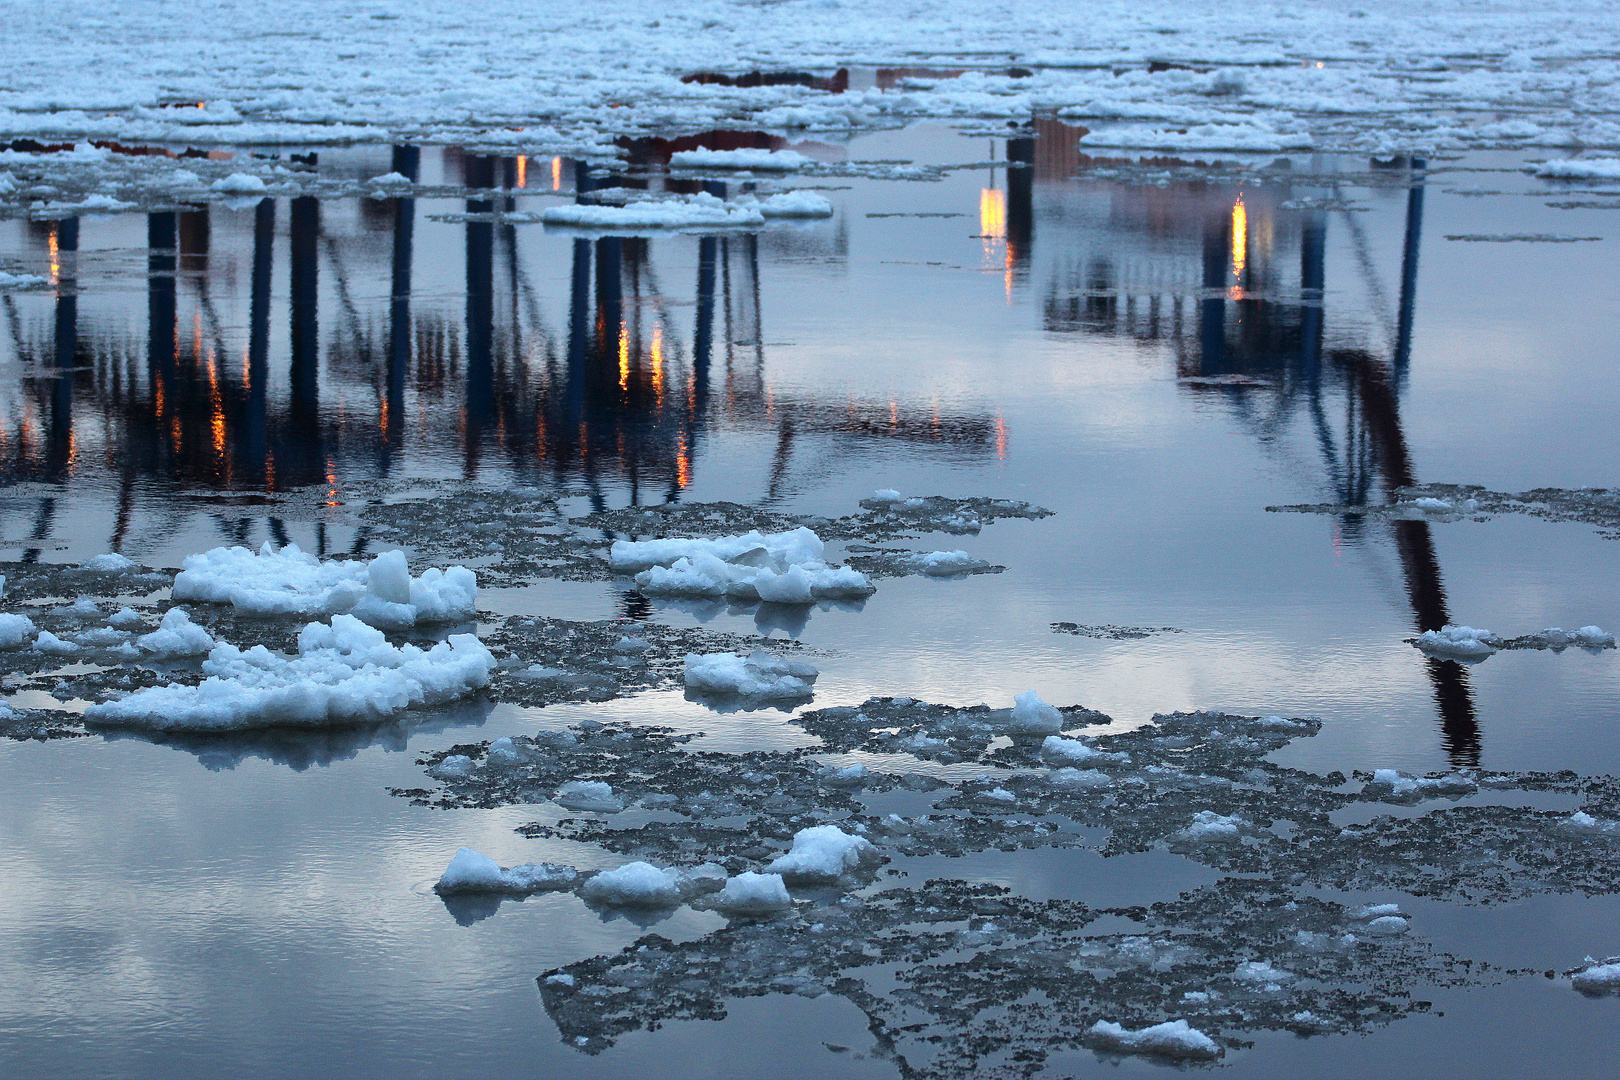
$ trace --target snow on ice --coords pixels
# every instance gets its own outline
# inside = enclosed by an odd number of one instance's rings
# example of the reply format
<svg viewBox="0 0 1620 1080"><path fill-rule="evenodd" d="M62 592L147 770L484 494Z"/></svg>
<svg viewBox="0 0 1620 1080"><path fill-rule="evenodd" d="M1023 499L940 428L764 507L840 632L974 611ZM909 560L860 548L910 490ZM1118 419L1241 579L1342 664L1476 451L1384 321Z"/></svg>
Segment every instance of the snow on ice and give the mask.
<svg viewBox="0 0 1620 1080"><path fill-rule="evenodd" d="M1211 1060L1221 1056L1221 1048L1208 1036L1180 1019L1131 1031L1114 1022L1099 1020L1087 1031L1086 1045L1098 1050L1121 1054L1141 1054L1195 1060Z"/></svg>
<svg viewBox="0 0 1620 1080"><path fill-rule="evenodd" d="M702 693L762 699L800 699L810 697L819 671L811 665L778 656L756 648L746 657L729 653L709 654L687 654L684 663L684 681L688 689Z"/></svg>
<svg viewBox="0 0 1620 1080"><path fill-rule="evenodd" d="M615 571L634 574L637 586L645 595L663 597L727 598L803 605L822 599L864 598L876 591L864 575L850 568L829 566L824 559L824 544L812 530L803 527L781 533L763 534L758 531L709 539L662 539L636 542L616 540L610 550L610 564Z"/></svg>
<svg viewBox="0 0 1620 1080"><path fill-rule="evenodd" d="M245 615L310 617L351 613L366 623L389 629L470 619L476 611L477 582L473 572L463 567L430 568L413 579L402 551L385 551L367 562L356 560L322 560L290 544L276 551L268 541L256 553L244 547L219 548L186 557L172 587L173 599L230 604Z"/></svg>
<svg viewBox="0 0 1620 1080"><path fill-rule="evenodd" d="M570 889L577 883L581 875L572 867L546 863L521 865L508 868L501 867L492 859L470 848L460 848L433 888L441 894L496 892L500 893L527 894L540 891Z"/></svg>
<svg viewBox="0 0 1620 1080"><path fill-rule="evenodd" d="M831 883L847 872L877 863L881 858L874 846L863 837L847 834L834 825L822 825L800 830L794 835L790 851L774 860L767 869L769 873L779 875L785 880L810 883Z"/></svg>

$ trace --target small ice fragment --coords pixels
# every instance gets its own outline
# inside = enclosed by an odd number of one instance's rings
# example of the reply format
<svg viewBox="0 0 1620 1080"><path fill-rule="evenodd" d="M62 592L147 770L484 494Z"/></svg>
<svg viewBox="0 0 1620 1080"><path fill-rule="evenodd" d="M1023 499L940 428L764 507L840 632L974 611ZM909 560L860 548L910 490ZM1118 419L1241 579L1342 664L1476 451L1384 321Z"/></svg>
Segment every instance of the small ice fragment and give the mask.
<svg viewBox="0 0 1620 1080"><path fill-rule="evenodd" d="M140 624L142 619L139 613L131 607L125 606L108 618L108 624L114 627L125 628Z"/></svg>
<svg viewBox="0 0 1620 1080"><path fill-rule="evenodd" d="M134 567L135 563L127 557L117 553L103 553L93 557L82 564L83 569L100 572L124 572Z"/></svg>
<svg viewBox="0 0 1620 1080"><path fill-rule="evenodd" d="M609 784L601 781L567 781L558 788L554 800L558 805L571 810L615 813L624 809L624 802L614 792Z"/></svg>
<svg viewBox="0 0 1620 1080"><path fill-rule="evenodd" d="M670 158L670 166L675 168L742 169L764 171L793 171L811 163L813 159L794 151L757 149L712 150L699 149L674 152Z"/></svg>
<svg viewBox="0 0 1620 1080"><path fill-rule="evenodd" d="M621 637L613 647L614 652L624 654L634 654L648 651L652 646L644 637Z"/></svg>
<svg viewBox="0 0 1620 1080"><path fill-rule="evenodd" d="M814 192L796 190L772 195L758 202L757 209L766 218L819 218L830 217L834 212L832 204L827 198Z"/></svg>
<svg viewBox="0 0 1620 1080"><path fill-rule="evenodd" d="M181 658L208 654L215 646L216 642L206 630L192 622L186 609L175 607L165 613L157 630L138 638L135 644L158 659Z"/></svg>
<svg viewBox="0 0 1620 1080"><path fill-rule="evenodd" d="M372 186L383 187L408 187L413 185L413 181L409 177L397 172L390 172L372 178L369 182Z"/></svg>
<svg viewBox="0 0 1620 1080"><path fill-rule="evenodd" d="M1587 995L1599 995L1620 992L1620 962L1611 957L1608 961L1592 965L1574 974L1571 979L1572 988Z"/></svg>
<svg viewBox="0 0 1620 1080"><path fill-rule="evenodd" d="M1427 654L1467 662L1476 662L1487 658L1496 652L1501 639L1489 630L1447 624L1440 630L1425 630L1415 641L1416 647Z"/></svg>
<svg viewBox="0 0 1620 1080"><path fill-rule="evenodd" d="M1178 1019L1132 1031L1110 1021L1097 1021L1086 1031L1085 1044L1094 1048L1121 1054L1143 1054L1197 1060L1210 1060L1221 1056L1222 1050L1210 1037L1189 1025L1187 1021Z"/></svg>
<svg viewBox="0 0 1620 1080"><path fill-rule="evenodd" d="M1369 921L1364 927L1364 931L1375 936L1396 936L1406 933L1409 928L1408 920L1398 915L1383 915Z"/></svg>
<svg viewBox="0 0 1620 1080"><path fill-rule="evenodd" d="M1007 730L1012 733L1034 735L1039 734L1054 735L1061 731L1063 718L1059 710L1041 700L1035 690L1031 689L1015 697L1015 705L1011 711Z"/></svg>
<svg viewBox="0 0 1620 1080"><path fill-rule="evenodd" d="M1055 769L1046 779L1051 786L1072 790L1094 789L1109 786L1113 781L1108 774L1092 769L1083 770L1070 767Z"/></svg>
<svg viewBox="0 0 1620 1080"><path fill-rule="evenodd" d="M728 880L720 892L713 897L711 904L717 910L729 915L762 915L791 909L793 902L786 889L783 877L775 873L744 872Z"/></svg>
<svg viewBox="0 0 1620 1080"><path fill-rule="evenodd" d="M676 875L643 861L636 861L591 877L580 889L580 894L586 902L609 906L648 907L674 907L682 901L681 892Z"/></svg>
<svg viewBox="0 0 1620 1080"><path fill-rule="evenodd" d="M221 179L210 185L210 191L228 194L260 194L266 192L266 186L263 180L250 174L238 172Z"/></svg>
<svg viewBox="0 0 1620 1080"><path fill-rule="evenodd" d="M470 848L460 848L434 887L439 894L497 892L525 894L539 891L571 888L580 875L574 868L547 863L519 865L508 869L500 866L492 859Z"/></svg>
<svg viewBox="0 0 1620 1080"><path fill-rule="evenodd" d="M456 754L448 756L427 770L430 775L440 779L463 778L471 775L476 769L476 765L469 756Z"/></svg>
<svg viewBox="0 0 1620 1080"><path fill-rule="evenodd" d="M62 654L76 652L80 649L76 644L61 639L50 632L41 630L33 641L33 648L37 651L47 653Z"/></svg>
<svg viewBox="0 0 1620 1080"><path fill-rule="evenodd" d="M912 569L925 575L939 577L965 574L986 569L991 565L987 560L974 557L960 550L913 553L907 560Z"/></svg>
<svg viewBox="0 0 1620 1080"><path fill-rule="evenodd" d="M748 657L728 653L708 654L687 654L684 661L684 681L688 689L703 693L761 699L800 699L812 696L812 686L819 673L812 665L784 658L756 648Z"/></svg>
<svg viewBox="0 0 1620 1080"><path fill-rule="evenodd" d="M1109 759L1115 756L1096 749L1080 739L1071 739L1051 734L1043 741L1040 752L1042 760L1052 766L1072 766L1100 759Z"/></svg>
<svg viewBox="0 0 1620 1080"><path fill-rule="evenodd" d="M883 504L895 504L903 501L903 496L895 489L880 489L873 492L868 502Z"/></svg>
<svg viewBox="0 0 1620 1080"><path fill-rule="evenodd" d="M862 837L849 835L834 825L823 825L800 830L794 836L791 850L773 861L767 870L790 881L832 883L846 872L881 861L881 857L871 843Z"/></svg>
<svg viewBox="0 0 1620 1080"><path fill-rule="evenodd" d="M571 974L559 972L546 977L544 981L548 984L572 987L576 985L576 978Z"/></svg>
<svg viewBox="0 0 1620 1080"><path fill-rule="evenodd" d="M1271 985L1275 986L1291 981L1294 977L1291 972L1277 968L1265 961L1248 961L1238 965L1233 974L1234 978L1240 981Z"/></svg>
<svg viewBox="0 0 1620 1080"><path fill-rule="evenodd" d="M1203 840L1231 839L1237 837L1240 833L1241 826L1247 824L1246 820L1239 816L1224 816L1208 810L1196 812L1191 823L1179 834L1188 839Z"/></svg>

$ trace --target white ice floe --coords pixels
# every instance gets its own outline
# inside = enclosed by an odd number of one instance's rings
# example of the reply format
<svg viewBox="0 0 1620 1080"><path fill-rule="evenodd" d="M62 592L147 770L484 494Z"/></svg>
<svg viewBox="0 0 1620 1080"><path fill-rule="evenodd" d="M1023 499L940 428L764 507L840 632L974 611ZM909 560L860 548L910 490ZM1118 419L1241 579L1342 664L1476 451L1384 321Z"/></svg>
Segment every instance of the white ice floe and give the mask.
<svg viewBox="0 0 1620 1080"><path fill-rule="evenodd" d="M1043 740L1040 752L1043 761L1052 766L1073 766L1092 762L1129 760L1125 754L1102 752L1080 738L1069 738L1053 735Z"/></svg>
<svg viewBox="0 0 1620 1080"><path fill-rule="evenodd" d="M745 872L729 879L721 890L711 898L710 903L714 909L728 915L763 915L792 909L793 901L787 890L782 875L774 873Z"/></svg>
<svg viewBox="0 0 1620 1080"><path fill-rule="evenodd" d="M1165 151L1175 150L1249 152L1277 152L1311 147L1313 138L1305 131L1280 131L1268 126L1248 122L1192 124L1191 125L1129 125L1113 126L1091 131L1079 137L1080 148L1117 148Z"/></svg>
<svg viewBox="0 0 1620 1080"><path fill-rule="evenodd" d="M262 179L249 173L237 172L216 181L209 186L210 190L218 193L240 195L263 194L266 190L266 184Z"/></svg>
<svg viewBox="0 0 1620 1080"><path fill-rule="evenodd" d="M866 502L883 505L891 505L903 502L905 498L896 489L877 489Z"/></svg>
<svg viewBox="0 0 1620 1080"><path fill-rule="evenodd" d="M635 542L617 540L610 549L610 563L615 571L634 573L638 588L648 596L727 598L803 605L822 599L862 598L876 591L864 575L850 568L829 566L824 559L824 544L811 529L802 528L768 535L758 532L707 539L674 538Z"/></svg>
<svg viewBox="0 0 1620 1080"><path fill-rule="evenodd" d="M1448 624L1440 630L1428 630L1419 635L1414 644L1426 654L1467 662L1483 660L1494 654L1500 645L1501 639L1489 630Z"/></svg>
<svg viewBox="0 0 1620 1080"><path fill-rule="evenodd" d="M1269 988L1275 988L1292 981L1294 977L1293 973L1286 970L1277 968L1265 961L1253 960L1239 964L1233 973L1233 978L1237 981L1264 985Z"/></svg>
<svg viewBox="0 0 1620 1080"><path fill-rule="evenodd" d="M1178 1019L1131 1031L1111 1021L1097 1021L1086 1031L1085 1044L1102 1051L1124 1054L1143 1054L1197 1060L1209 1060L1221 1056L1221 1048L1210 1037L1182 1020Z"/></svg>
<svg viewBox="0 0 1620 1080"><path fill-rule="evenodd" d="M1047 776L1047 782L1055 787L1077 790L1100 788L1111 785L1113 781L1109 774L1093 769L1079 769L1071 767L1062 767L1055 770Z"/></svg>
<svg viewBox="0 0 1620 1080"><path fill-rule="evenodd" d="M0 289L10 289L33 288L41 287L49 284L49 279L43 276L26 274L18 274L0 271Z"/></svg>
<svg viewBox="0 0 1620 1080"><path fill-rule="evenodd" d="M455 635L426 651L414 645L392 646L382 633L350 615L337 615L328 624L310 623L298 635L298 655L288 660L259 645L244 651L224 642L216 646L202 665L206 679L197 686L179 684L141 689L121 699L91 706L84 716L94 722L171 731L223 731L265 726L313 727L379 720L410 708L454 700L486 684L495 662L489 651L473 635Z"/></svg>
<svg viewBox="0 0 1620 1080"><path fill-rule="evenodd" d="M1559 650L1572 645L1590 649L1613 648L1616 643L1615 636L1597 625L1587 625L1571 632L1558 627L1547 628L1539 632L1514 641L1515 646L1524 645L1532 647Z"/></svg>
<svg viewBox="0 0 1620 1080"><path fill-rule="evenodd" d="M245 614L260 616L319 616L351 613L366 622L386 628L469 619L476 611L476 575L465 567L430 568L413 579L402 551L385 551L369 561L320 559L290 544L276 551L267 541L256 553L245 547L222 547L186 557L171 589L175 600L227 603Z"/></svg>
<svg viewBox="0 0 1620 1080"><path fill-rule="evenodd" d="M478 769L476 764L469 756L457 754L448 756L427 770L429 775L439 779L447 779L464 778L473 774Z"/></svg>
<svg viewBox="0 0 1620 1080"><path fill-rule="evenodd" d="M812 665L787 659L756 648L746 657L728 653L686 655L684 677L686 688L702 693L762 699L797 699L811 697L813 684L820 673Z"/></svg>
<svg viewBox="0 0 1620 1080"><path fill-rule="evenodd" d="M41 630L36 636L32 645L35 651L51 654L65 654L79 651L80 647L76 644L62 639L49 631Z"/></svg>
<svg viewBox="0 0 1620 1080"><path fill-rule="evenodd" d="M1478 783L1463 773L1453 773L1434 778L1418 777L1387 768L1374 770L1372 779L1364 788L1365 793L1376 796L1381 794L1388 799L1413 802L1427 798L1468 795L1478 791Z"/></svg>
<svg viewBox="0 0 1620 1080"><path fill-rule="evenodd" d="M740 228L761 226L765 218L757 206L729 203L705 192L673 198L638 201L621 206L588 204L576 204L547 207L539 216L545 224L599 230L630 229Z"/></svg>
<svg viewBox="0 0 1620 1080"><path fill-rule="evenodd" d="M30 643L38 632L36 626L28 616L14 613L0 613L0 648L18 648Z"/></svg>
<svg viewBox="0 0 1620 1080"><path fill-rule="evenodd" d="M1391 937L1405 934L1410 928L1409 921L1403 916L1396 914L1384 914L1368 920L1363 928L1365 932L1373 936Z"/></svg>
<svg viewBox="0 0 1620 1080"><path fill-rule="evenodd" d="M825 197L814 192L796 190L774 194L760 201L757 205L760 214L767 219L778 218L823 218L832 216L834 212L833 204Z"/></svg>
<svg viewBox="0 0 1620 1080"><path fill-rule="evenodd" d="M606 906L637 907L674 907L682 902L683 896L680 877L674 872L659 868L643 861L636 861L591 877L580 890L581 897L588 902Z"/></svg>
<svg viewBox="0 0 1620 1080"><path fill-rule="evenodd" d="M1600 962L1589 956L1584 959L1590 965L1572 975L1571 984L1573 989L1589 995L1599 995L1620 993L1620 957L1610 957Z"/></svg>
<svg viewBox="0 0 1620 1080"><path fill-rule="evenodd" d="M136 564L130 559L118 553L104 553L93 557L82 564L83 569L100 572L123 572L132 569Z"/></svg>
<svg viewBox="0 0 1620 1080"><path fill-rule="evenodd" d="M712 150L697 149L672 153L670 160L671 167L685 169L716 169L784 172L797 170L812 163L812 159L794 151L758 149Z"/></svg>
<svg viewBox="0 0 1620 1080"><path fill-rule="evenodd" d="M1024 735L1055 735L1062 730L1063 716L1057 708L1041 700L1035 690L1031 689L1015 697L1015 705L1010 711L1007 729L1010 733Z"/></svg>
<svg viewBox="0 0 1620 1080"><path fill-rule="evenodd" d="M785 880L811 883L829 883L835 881L844 873L879 862L881 857L874 846L863 837L847 834L834 825L822 825L800 830L794 836L790 851L774 860L768 867L768 873L781 875Z"/></svg>
<svg viewBox="0 0 1620 1080"><path fill-rule="evenodd" d="M1240 835L1242 826L1249 824L1245 819L1239 816L1224 816L1208 810L1196 812L1189 825L1180 832L1181 836L1191 840L1222 840L1235 839Z"/></svg>
<svg viewBox="0 0 1620 1080"><path fill-rule="evenodd" d="M440 894L471 893L504 893L527 894L540 891L568 889L574 886L580 875L573 867L550 864L524 864L508 868L502 867L492 859L470 848L460 848L433 888Z"/></svg>
<svg viewBox="0 0 1620 1080"><path fill-rule="evenodd" d="M916 572L931 576L949 576L969 573L988 568L991 564L987 561L970 555L963 550L914 553L907 560L911 568Z"/></svg>
<svg viewBox="0 0 1620 1080"><path fill-rule="evenodd" d="M559 805L569 810L614 813L624 810L624 802L607 783L596 781L567 781L558 788L554 800Z"/></svg>
<svg viewBox="0 0 1620 1080"><path fill-rule="evenodd" d="M206 630L192 622L187 611L177 607L166 612L161 621L158 630L140 637L135 641L139 648L157 659L183 658L208 654L216 647L216 641Z"/></svg>
<svg viewBox="0 0 1620 1080"><path fill-rule="evenodd" d="M1620 181L1620 158L1591 158L1549 161L1542 164L1536 171L1537 176L1550 179L1600 181Z"/></svg>
<svg viewBox="0 0 1620 1080"><path fill-rule="evenodd" d="M397 172L390 172L372 178L369 182L371 186L381 188L402 188L414 186L414 182L409 177Z"/></svg>

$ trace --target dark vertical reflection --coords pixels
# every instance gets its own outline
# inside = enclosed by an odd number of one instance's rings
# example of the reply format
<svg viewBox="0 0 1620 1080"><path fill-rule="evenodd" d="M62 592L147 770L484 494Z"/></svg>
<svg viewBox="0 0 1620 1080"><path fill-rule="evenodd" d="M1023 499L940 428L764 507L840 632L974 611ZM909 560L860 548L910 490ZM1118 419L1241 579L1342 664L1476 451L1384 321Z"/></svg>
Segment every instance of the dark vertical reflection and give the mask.
<svg viewBox="0 0 1620 1080"><path fill-rule="evenodd" d="M1412 159L1411 164L1412 176L1408 194L1401 274L1401 291L1397 319L1397 334L1394 355L1395 370L1398 383L1404 387L1410 355L1424 198L1423 170L1427 167L1424 159Z"/></svg>
<svg viewBox="0 0 1620 1080"><path fill-rule="evenodd" d="M1007 190L1006 238L1009 263L1015 271L1026 274L1032 254L1034 223L1035 139L1030 137L1008 139L1006 143L1006 159L1013 164L1006 170Z"/></svg>
<svg viewBox="0 0 1620 1080"><path fill-rule="evenodd" d="M1203 240L1202 283L1206 295L1200 300L1200 337L1201 373L1207 375L1227 373L1225 313L1225 290L1230 240L1230 223L1224 213L1213 217L1206 223Z"/></svg>
<svg viewBox="0 0 1620 1080"><path fill-rule="evenodd" d="M404 428L404 391L411 355L411 279L412 273L415 199L401 197L393 199L393 234L390 315L390 338L381 429L384 469L402 443ZM415 182L420 175L420 147L402 145L393 147L392 170Z"/></svg>
<svg viewBox="0 0 1620 1080"><path fill-rule="evenodd" d="M290 320L291 324L289 438L279 441L280 459L275 463L277 487L313 482L325 474L319 422L319 366L318 265L320 225L320 202L314 197L298 197L290 201Z"/></svg>
<svg viewBox="0 0 1620 1080"><path fill-rule="evenodd" d="M255 207L253 260L251 278L248 361L244 389L244 419L241 438L241 464L245 479L255 486L266 486L268 482L268 422L269 336L276 207L274 198L264 198Z"/></svg>
<svg viewBox="0 0 1620 1080"><path fill-rule="evenodd" d="M47 444L45 479L52 482L60 482L68 478L73 456L73 411L74 373L78 348L78 305L76 271L76 256L79 240L79 221L76 217L53 221L58 259L58 270L55 304L52 392Z"/></svg>
<svg viewBox="0 0 1620 1080"><path fill-rule="evenodd" d="M148 366L152 423L146 433L152 440L152 464L163 473L171 472L173 463L168 458L166 432L170 429L173 411L177 408L175 393L177 358L177 304L176 300L177 214L171 211L149 214L148 219Z"/></svg>
<svg viewBox="0 0 1620 1080"><path fill-rule="evenodd" d="M494 414L493 332L494 308L494 226L490 220L466 222L466 349L467 365L465 399L467 468L471 471L476 465L479 443ZM468 188L487 189L495 186L497 159L490 156L469 156L464 159L464 182ZM494 212L494 201L488 197L466 201L467 213L487 215Z"/></svg>

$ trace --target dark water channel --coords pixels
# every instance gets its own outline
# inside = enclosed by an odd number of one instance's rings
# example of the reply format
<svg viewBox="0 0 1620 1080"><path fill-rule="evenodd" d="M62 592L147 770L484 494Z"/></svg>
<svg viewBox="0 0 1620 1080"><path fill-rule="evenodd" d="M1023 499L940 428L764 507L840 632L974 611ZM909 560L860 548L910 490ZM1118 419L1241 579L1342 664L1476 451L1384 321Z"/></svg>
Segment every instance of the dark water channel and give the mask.
<svg viewBox="0 0 1620 1080"><path fill-rule="evenodd" d="M787 181L832 199L833 217L720 235L594 237L548 230L533 214L590 188L649 185L735 197L760 179L662 177L670 144L636 144L626 167L426 148L334 148L285 161L336 185L398 171L418 182L410 196L249 198L73 218L0 220L0 269L47 277L48 286L0 294L0 560L70 564L110 550L159 568L220 544L296 543L322 555L371 555L386 545L356 509L421 489L558 488L571 512L727 500L790 514L848 515L873 491L1023 499L1056 512L918 544L963 549L1008 569L959 579L889 578L861 609L816 610L785 629L817 652L816 709L883 695L1002 708L1026 688L1134 724L1177 709L1320 717L1323 728L1268 755L1296 770L1619 770L1615 651L1505 651L1474 667L1427 657L1402 640L1452 622L1513 634L1620 622L1615 541L1591 523L1498 512L1485 520L1379 514L1402 487L1466 483L1503 493L1612 484L1620 406L1615 196L1554 190L1508 153L1422 161L1303 155L1230 164L1082 160L1057 123L1025 137L923 128L794 146L825 166ZM668 689L606 702L531 708L480 698L414 724L321 735L0 741L0 1068L5 1075L874 1077L956 1075L883 1042L853 996L772 994L727 1001L724 1018L676 1018L588 1054L562 1041L535 977L656 933L676 943L705 941L726 920L684 907L650 928L552 893L470 914L447 908L430 886L459 846L517 862L613 867L625 859L584 841L520 837L516 825L565 816L552 805L439 810L388 793L426 785L419 753L591 719L705 731L712 750L784 749L808 742L780 711L718 715ZM1396 902L1435 949L1516 973L1462 986L1411 985L1430 1007L1349 1035L1249 1029L1216 1067L1243 1077L1611 1075L1615 999L1590 999L1539 973L1620 952L1615 897L1544 890L1483 903L1307 882L1302 891L1348 904ZM948 877L1104 907L1169 901L1222 875L1165 849L1107 858L1088 848L997 850L899 860L873 889ZM638 620L753 634L769 620L650 602L625 582L538 580L482 594L492 614ZM1164 1065L1053 1048L1049 1075L1150 1074ZM1039 1027L1048 1005L1035 996L994 1005ZM1056 625L1179 630L1125 636ZM1291 504L1337 504L1338 513L1267 512Z"/></svg>

